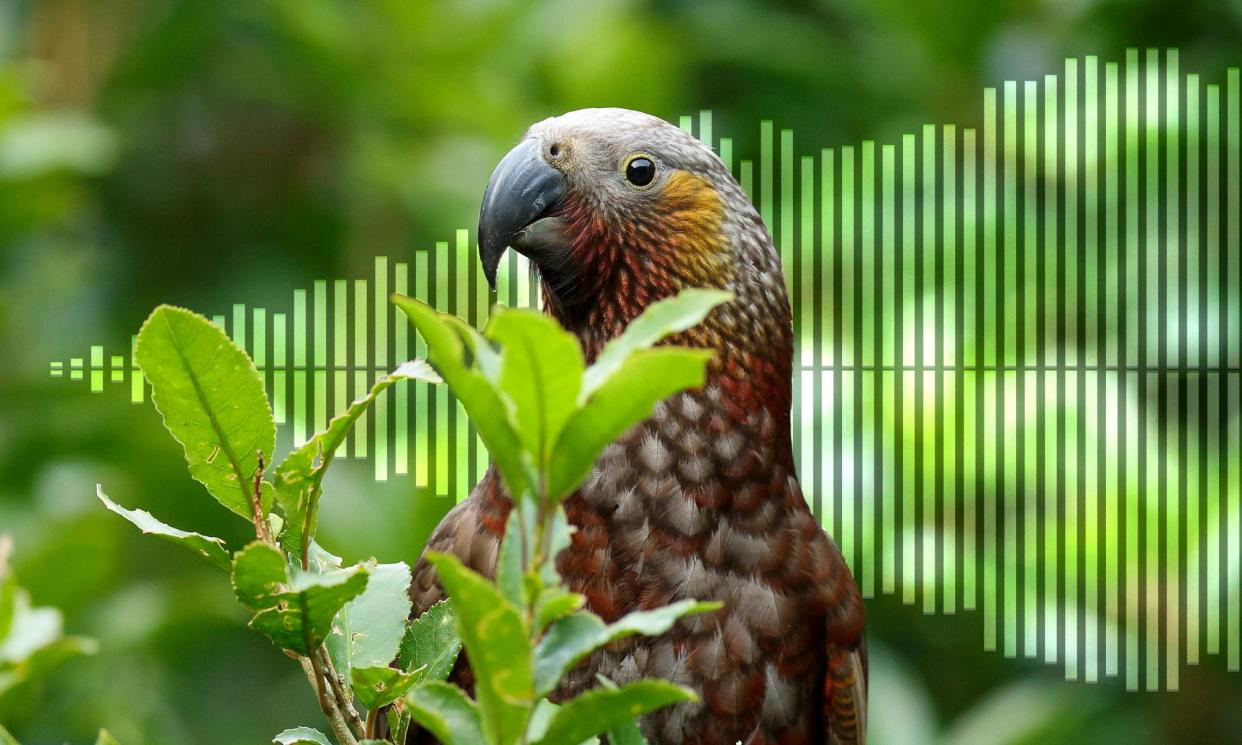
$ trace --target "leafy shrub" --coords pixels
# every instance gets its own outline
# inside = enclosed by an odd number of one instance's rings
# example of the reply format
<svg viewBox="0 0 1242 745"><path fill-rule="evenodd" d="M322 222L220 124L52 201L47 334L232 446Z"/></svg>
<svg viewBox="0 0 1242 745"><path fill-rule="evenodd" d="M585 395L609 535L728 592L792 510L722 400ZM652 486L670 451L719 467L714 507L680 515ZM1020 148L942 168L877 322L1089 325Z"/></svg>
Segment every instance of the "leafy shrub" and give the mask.
<svg viewBox="0 0 1242 745"><path fill-rule="evenodd" d="M576 339L543 314L499 308L483 333L410 297L394 298L428 344L429 361L405 362L272 469L276 427L261 379L250 358L207 318L166 305L152 312L138 336L136 354L166 428L183 447L190 473L222 506L253 523L256 541L232 553L221 538L171 527L144 511L125 509L97 488L102 504L146 532L183 546L229 573L236 599L253 614L249 624L301 665L339 745L400 743L415 724L447 743L578 745L606 732L615 744L643 742L634 717L667 705L695 699L694 692L663 680L641 680L619 687L601 678L599 687L556 706L546 699L567 672L599 646L631 634L663 634L683 615L713 610L718 604L689 601L629 615L609 625L583 608L584 598L563 586L554 558L569 542L571 530L559 503L585 479L603 448L673 393L701 385L709 352L654 344L699 322L727 293L697 289L653 306L587 366ZM411 380L448 384L472 418L514 500L493 583L448 554L428 554L449 598L410 622L409 566L368 561L346 566L315 541L325 473L355 422L387 387ZM447 681L462 648L476 676L475 699ZM321 731L299 726L276 735L275 743L330 743Z"/></svg>

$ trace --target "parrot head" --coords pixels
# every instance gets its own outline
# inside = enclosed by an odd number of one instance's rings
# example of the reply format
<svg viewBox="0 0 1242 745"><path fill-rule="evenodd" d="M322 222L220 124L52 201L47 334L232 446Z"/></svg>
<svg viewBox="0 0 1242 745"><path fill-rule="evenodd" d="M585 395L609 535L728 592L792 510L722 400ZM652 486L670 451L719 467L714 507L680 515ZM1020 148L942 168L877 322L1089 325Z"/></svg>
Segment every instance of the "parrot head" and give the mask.
<svg viewBox="0 0 1242 745"><path fill-rule="evenodd" d="M479 251L485 275L493 287L501 257L508 246L533 260L543 283L546 309L567 327L605 340L620 330L649 304L693 286L731 289L738 298L766 289L777 316L788 322L788 306L779 262L766 229L742 189L712 150L683 130L653 116L625 109L601 108L575 111L536 123L496 167L485 192L480 212Z"/></svg>

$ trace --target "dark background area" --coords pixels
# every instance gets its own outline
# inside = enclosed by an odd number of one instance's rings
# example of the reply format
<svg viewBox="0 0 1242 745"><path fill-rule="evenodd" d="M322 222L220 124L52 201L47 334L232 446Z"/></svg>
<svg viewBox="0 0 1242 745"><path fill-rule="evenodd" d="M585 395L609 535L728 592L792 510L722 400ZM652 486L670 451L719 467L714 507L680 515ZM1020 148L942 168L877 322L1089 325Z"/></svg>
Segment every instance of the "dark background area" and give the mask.
<svg viewBox="0 0 1242 745"><path fill-rule="evenodd" d="M239 546L248 531L186 477L183 458L151 407L48 378L48 364L99 343L122 346L158 302L222 313L234 301L260 305L322 277L368 277L377 254L401 260L473 223L492 166L531 122L574 108L601 104L639 108L668 119L712 108L717 133L734 137L739 158L757 156L760 119L794 129L800 152L871 138L888 141L925 123L977 123L983 87L1060 70L1064 56L1091 54L1120 60L1127 46L1179 47L1182 67L1216 78L1242 60L1242 2L1035 1L1031 2L840 0L820 2L505 2L100 0L0 0L0 531L14 537L16 571L38 604L63 607L68 631L98 638L100 654L71 662L20 706L0 710L0 717L26 745L89 741L105 725L125 744L260 743L287 726L320 723L317 709L299 669L246 626L225 580L206 563L170 545L144 538L95 502L94 484L103 480L114 498L177 525L199 525ZM1242 740L1242 680L1215 657L1184 671L1178 693L1126 693L1118 682L1066 683L1061 669L984 652L978 615L930 616L887 596L871 602L873 744L934 743L1228 743ZM407 478L376 484L366 463L343 463L331 477L322 528L324 544L348 559L416 560L424 536L448 505L414 490Z"/></svg>

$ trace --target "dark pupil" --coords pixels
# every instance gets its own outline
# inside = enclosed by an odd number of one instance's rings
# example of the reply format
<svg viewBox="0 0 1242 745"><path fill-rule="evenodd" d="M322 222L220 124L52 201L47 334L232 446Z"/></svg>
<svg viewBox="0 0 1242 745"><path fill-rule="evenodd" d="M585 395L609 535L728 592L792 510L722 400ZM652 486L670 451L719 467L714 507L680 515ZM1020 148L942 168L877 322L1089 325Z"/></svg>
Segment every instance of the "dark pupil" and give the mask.
<svg viewBox="0 0 1242 745"><path fill-rule="evenodd" d="M653 180L655 172L655 167L653 162L646 158L636 158L629 163L626 170L626 177L629 182L637 186L646 186Z"/></svg>

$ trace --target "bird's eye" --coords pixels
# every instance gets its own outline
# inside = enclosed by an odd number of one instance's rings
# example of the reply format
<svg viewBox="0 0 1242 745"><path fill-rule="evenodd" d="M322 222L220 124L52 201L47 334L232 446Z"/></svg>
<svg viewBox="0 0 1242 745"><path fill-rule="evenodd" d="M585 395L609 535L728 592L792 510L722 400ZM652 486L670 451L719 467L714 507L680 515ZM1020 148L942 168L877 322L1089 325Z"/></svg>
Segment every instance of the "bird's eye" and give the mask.
<svg viewBox="0 0 1242 745"><path fill-rule="evenodd" d="M629 161L626 167L625 174L627 180L635 186L644 187L650 184L654 178L656 169L655 165L651 159L644 157L636 157Z"/></svg>

